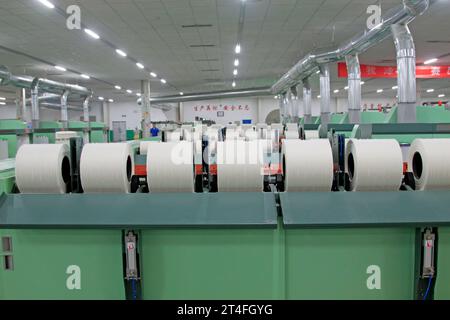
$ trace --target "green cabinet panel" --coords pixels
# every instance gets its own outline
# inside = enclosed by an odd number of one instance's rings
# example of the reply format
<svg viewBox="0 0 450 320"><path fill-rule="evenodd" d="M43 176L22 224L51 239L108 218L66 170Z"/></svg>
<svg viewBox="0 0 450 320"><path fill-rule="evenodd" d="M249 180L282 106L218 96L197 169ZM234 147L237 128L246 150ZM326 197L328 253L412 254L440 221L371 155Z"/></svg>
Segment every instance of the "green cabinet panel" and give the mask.
<svg viewBox="0 0 450 320"><path fill-rule="evenodd" d="M282 247L280 243L281 229L169 229L167 230L146 230L142 232L141 240L142 250L141 264L143 268L143 299L282 299L284 280L279 278L284 264L282 258Z"/></svg>
<svg viewBox="0 0 450 320"><path fill-rule="evenodd" d="M351 228L347 229L286 229L286 295L288 299L413 299L414 258L415 230L406 228L367 229L363 228ZM367 274L368 266L378 266L380 270L381 289L368 289L367 280L373 273Z"/></svg>
<svg viewBox="0 0 450 320"><path fill-rule="evenodd" d="M6 270L2 264L0 271L0 299L124 299L125 295L123 279L121 231L117 230L106 231L102 230L0 230L0 236L12 237L12 249L10 253L0 251L2 263L5 255L11 255L13 259L13 270ZM70 275L66 273L69 266L79 266L81 274L80 279L81 289L69 290L65 284Z"/></svg>
<svg viewBox="0 0 450 320"><path fill-rule="evenodd" d="M434 299L441 300L450 300L450 227L442 227L438 229L437 267L437 272L435 288L434 293Z"/></svg>

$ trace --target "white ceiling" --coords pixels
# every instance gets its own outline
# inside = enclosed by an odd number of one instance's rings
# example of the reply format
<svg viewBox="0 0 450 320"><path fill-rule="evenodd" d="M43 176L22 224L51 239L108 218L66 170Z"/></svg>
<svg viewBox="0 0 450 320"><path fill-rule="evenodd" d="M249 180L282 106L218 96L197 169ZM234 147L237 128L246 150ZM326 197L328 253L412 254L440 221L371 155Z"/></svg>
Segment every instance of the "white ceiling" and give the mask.
<svg viewBox="0 0 450 320"><path fill-rule="evenodd" d="M140 80L149 78L148 70L153 70L169 82L164 86L157 80L152 80L152 96L193 92L201 92L232 89L234 50L237 41L241 0L49 0L64 11L68 5L76 4L80 6L83 24L96 31L109 45L91 38L81 30L67 30L65 17L56 10L50 10L35 0L0 0L0 45L8 50L0 49L0 64L8 66L13 73L47 77L54 80L75 83L92 88L96 94L118 100L132 100L136 97L114 89L113 84L121 85L125 89L140 90ZM368 5L380 3L383 11L400 4L400 0L245 0L246 7L237 88L270 86L298 60L312 49L336 44L356 34L365 27L367 17L366 10ZM450 0L440 0L423 16L419 17L410 25L416 42L418 64L431 57L447 56L439 60L440 64L450 64ZM396 60L392 40L388 40L360 56L361 63L394 65ZM450 80L418 80L418 87L425 89L432 88L436 90L430 97L442 92L450 96ZM371 95L379 88L392 88L396 80L366 79L363 94ZM147 66L147 71L139 70L130 59L119 58L110 45L123 49L133 58ZM341 89L340 95L345 96L346 79L336 79L336 67L332 67L332 89ZM80 79L79 75L69 72L62 73L46 63L64 66L68 69L88 74L93 78L89 80ZM13 98L14 88L0 87L0 95ZM183 28L182 25L210 24L210 27ZM394 97L396 93L385 90L384 95ZM214 45L211 47L190 47L193 45ZM427 43L428 40L444 41L444 43ZM313 81L313 90L317 92L317 81Z"/></svg>

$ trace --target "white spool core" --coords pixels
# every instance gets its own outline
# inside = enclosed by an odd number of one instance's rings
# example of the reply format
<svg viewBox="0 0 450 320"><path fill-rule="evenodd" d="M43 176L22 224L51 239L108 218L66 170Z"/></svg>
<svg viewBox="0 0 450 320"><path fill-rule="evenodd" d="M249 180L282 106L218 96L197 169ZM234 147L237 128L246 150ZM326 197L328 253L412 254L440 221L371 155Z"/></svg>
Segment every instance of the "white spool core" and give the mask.
<svg viewBox="0 0 450 320"><path fill-rule="evenodd" d="M65 144L29 144L21 146L16 155L16 183L21 193L41 194L66 193L66 185L70 180L71 169L69 156L69 147Z"/></svg>
<svg viewBox="0 0 450 320"><path fill-rule="evenodd" d="M348 143L346 149L346 154L347 168L350 180L350 191L398 191L401 185L403 174L403 162L401 148L397 141L393 139L379 140L361 140L351 139Z"/></svg>
<svg viewBox="0 0 450 320"><path fill-rule="evenodd" d="M450 189L450 139L415 139L409 150L408 163L409 170L413 172L416 186L416 190L429 190Z"/></svg>

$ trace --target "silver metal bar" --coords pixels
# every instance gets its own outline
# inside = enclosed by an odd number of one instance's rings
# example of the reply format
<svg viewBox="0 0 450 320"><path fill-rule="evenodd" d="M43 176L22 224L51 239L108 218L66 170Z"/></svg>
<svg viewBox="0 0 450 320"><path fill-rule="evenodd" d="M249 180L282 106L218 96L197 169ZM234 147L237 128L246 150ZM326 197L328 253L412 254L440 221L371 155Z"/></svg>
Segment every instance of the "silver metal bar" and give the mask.
<svg viewBox="0 0 450 320"><path fill-rule="evenodd" d="M61 121L63 125L64 129L68 127L68 106L67 102L70 91L66 90L61 97L61 105L60 103L61 109Z"/></svg>
<svg viewBox="0 0 450 320"><path fill-rule="evenodd" d="M416 60L414 40L410 31L407 25L396 24L391 27L396 49L397 63L398 98L397 117L397 123L412 123L416 121Z"/></svg>
<svg viewBox="0 0 450 320"><path fill-rule="evenodd" d="M39 118L40 120L39 113L39 102L38 97L39 91L38 87L33 87L31 90L31 113L32 127L35 128L39 128Z"/></svg>
<svg viewBox="0 0 450 320"><path fill-rule="evenodd" d="M150 101L153 106L156 104L172 103L192 101L205 100L210 100L224 98L242 97L261 96L271 95L270 88L256 88L252 89L249 89L233 91L224 91L205 93L200 93L186 94L182 96L170 96L151 98Z"/></svg>
<svg viewBox="0 0 450 320"><path fill-rule="evenodd" d="M85 122L90 122L89 114L90 104L91 96L87 96L83 102L83 118Z"/></svg>
<svg viewBox="0 0 450 320"><path fill-rule="evenodd" d="M377 26L371 29L366 29L356 36L342 43L339 47L327 50L317 50L310 53L303 58L295 65L274 84L271 89L272 94L278 94L298 83L303 79L313 74L321 64L339 61L349 55L361 53L384 40L391 35L390 26L397 24L407 24L413 20L416 16L424 13L428 8L430 4L430 0L403 0L403 4L387 12L382 18L382 22Z"/></svg>
<svg viewBox="0 0 450 320"><path fill-rule="evenodd" d="M348 109L349 123L354 124L359 124L361 121L361 76L359 59L357 54L346 56L346 61L348 76Z"/></svg>

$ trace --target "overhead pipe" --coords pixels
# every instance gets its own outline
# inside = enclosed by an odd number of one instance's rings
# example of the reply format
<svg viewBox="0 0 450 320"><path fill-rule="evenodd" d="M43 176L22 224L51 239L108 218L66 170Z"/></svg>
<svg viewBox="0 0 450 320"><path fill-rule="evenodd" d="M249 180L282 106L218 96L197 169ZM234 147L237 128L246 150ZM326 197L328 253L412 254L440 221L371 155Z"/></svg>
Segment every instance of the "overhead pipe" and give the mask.
<svg viewBox="0 0 450 320"><path fill-rule="evenodd" d="M312 123L312 114L311 110L312 110L311 106L312 100L312 93L310 83L308 78L304 78L306 79L303 79L303 103L304 113L303 111L304 117L304 124L308 124Z"/></svg>
<svg viewBox="0 0 450 320"><path fill-rule="evenodd" d="M331 99L330 94L331 96L330 89L330 77L329 64L324 64L319 67L320 73L320 110L321 124L325 125L329 123L331 118L330 105Z"/></svg>
<svg viewBox="0 0 450 320"><path fill-rule="evenodd" d="M284 92L288 89L314 73L320 65L341 60L343 60L346 56L361 53L367 50L371 47L383 41L391 35L391 26L397 24L407 24L413 20L416 16L424 13L428 8L430 4L435 2L435 0L403 0L403 4L387 12L381 19L382 22L374 28L365 30L361 33L343 43L338 47L329 51L323 50L316 50L310 53L299 61L271 87L271 94L277 94Z"/></svg>
<svg viewBox="0 0 450 320"><path fill-rule="evenodd" d="M397 123L411 123L416 122L416 62L415 47L412 35L407 25L394 25L391 27L396 49L397 65L398 96L397 119Z"/></svg>
<svg viewBox="0 0 450 320"><path fill-rule="evenodd" d="M353 124L357 124L361 123L361 75L359 59L357 54L345 56L348 76L348 111L349 123Z"/></svg>
<svg viewBox="0 0 450 320"><path fill-rule="evenodd" d="M270 88L252 88L248 89L231 91L222 91L206 93L197 93L174 96L165 96L161 97L151 98L150 101L152 105L158 104L183 102L192 101L209 100L225 98L247 97L258 96L262 96L271 95Z"/></svg>
<svg viewBox="0 0 450 320"><path fill-rule="evenodd" d="M90 122L90 114L89 116L90 108L90 103L92 96L88 96L84 99L83 104L83 118L84 122Z"/></svg>
<svg viewBox="0 0 450 320"><path fill-rule="evenodd" d="M24 76L16 76L11 74L6 66L0 66L0 85L4 86L9 85L11 85L20 88L31 89L32 85L33 79L32 77Z"/></svg>
<svg viewBox="0 0 450 320"><path fill-rule="evenodd" d="M65 90L61 97L61 101L60 105L61 109L61 121L63 125L63 128L67 129L68 127L68 97L71 91Z"/></svg>

